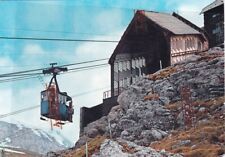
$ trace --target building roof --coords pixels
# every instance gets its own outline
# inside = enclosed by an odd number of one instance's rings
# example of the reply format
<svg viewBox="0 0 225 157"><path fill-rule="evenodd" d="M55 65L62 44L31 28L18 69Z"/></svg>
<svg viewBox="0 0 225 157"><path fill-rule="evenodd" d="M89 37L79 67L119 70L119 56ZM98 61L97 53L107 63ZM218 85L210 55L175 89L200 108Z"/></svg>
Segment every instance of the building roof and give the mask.
<svg viewBox="0 0 225 157"><path fill-rule="evenodd" d="M216 0L204 8L202 10L200 14L201 14L214 8L218 6L223 5L224 1L225 0Z"/></svg>
<svg viewBox="0 0 225 157"><path fill-rule="evenodd" d="M185 34L200 34L200 32L184 22L180 20L176 17L170 14L163 13L149 12L145 11L145 16L163 28L166 29L171 32L178 35Z"/></svg>
<svg viewBox="0 0 225 157"><path fill-rule="evenodd" d="M147 11L137 11L134 17L131 22L128 26L121 38L121 39L115 49L109 60L110 65L111 64L115 58L115 57L119 52L118 50L120 49L123 41L129 32L130 32L132 25L134 25L137 15L141 15L144 16L151 21L156 24L157 27L161 28L166 31L167 31L172 34L177 35L200 35L204 36L203 30L202 30L197 26L192 23L181 16L175 13L172 14L155 12Z"/></svg>

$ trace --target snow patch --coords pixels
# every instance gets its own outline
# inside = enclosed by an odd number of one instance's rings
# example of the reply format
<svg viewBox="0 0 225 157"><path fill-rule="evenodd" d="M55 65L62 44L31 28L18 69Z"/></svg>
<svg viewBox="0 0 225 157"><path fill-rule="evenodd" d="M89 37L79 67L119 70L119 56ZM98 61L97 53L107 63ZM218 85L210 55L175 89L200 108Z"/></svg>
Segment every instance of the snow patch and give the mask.
<svg viewBox="0 0 225 157"><path fill-rule="evenodd" d="M22 130L24 126L19 122L15 124L17 125L15 126L17 126L19 130Z"/></svg>
<svg viewBox="0 0 225 157"><path fill-rule="evenodd" d="M57 131L53 130L50 132L48 133L51 134L52 137L58 142L59 142L60 145L65 145L63 141L64 141L64 138L60 135L59 134Z"/></svg>
<svg viewBox="0 0 225 157"><path fill-rule="evenodd" d="M47 133L43 131L40 133L49 140L52 141L53 141L50 135Z"/></svg>
<svg viewBox="0 0 225 157"><path fill-rule="evenodd" d="M31 129L37 136L41 137L41 135L38 129L35 129L31 128Z"/></svg>

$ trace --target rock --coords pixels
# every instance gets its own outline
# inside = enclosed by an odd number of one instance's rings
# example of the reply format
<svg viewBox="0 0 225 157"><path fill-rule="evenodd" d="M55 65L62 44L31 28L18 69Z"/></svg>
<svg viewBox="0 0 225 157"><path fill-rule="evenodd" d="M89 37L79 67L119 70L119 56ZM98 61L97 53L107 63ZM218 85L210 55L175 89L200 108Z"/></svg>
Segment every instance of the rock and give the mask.
<svg viewBox="0 0 225 157"><path fill-rule="evenodd" d="M119 124L123 130L129 129L130 128L134 126L135 126L136 122L132 120L127 119L123 119L119 121Z"/></svg>
<svg viewBox="0 0 225 157"><path fill-rule="evenodd" d="M116 142L111 140L105 140L103 144L102 144L100 148L100 152L92 155L92 157L128 157L128 154L124 153L123 154L122 148L123 147Z"/></svg>
<svg viewBox="0 0 225 157"><path fill-rule="evenodd" d="M100 151L92 155L92 157L160 157L164 156L171 157L182 157L182 156L178 154L173 154L165 152L167 151L158 152L155 150L149 147L146 147L140 146L132 142L127 141L118 139L118 143L117 141L108 140L108 139L102 143L100 147Z"/></svg>
<svg viewBox="0 0 225 157"><path fill-rule="evenodd" d="M221 108L222 111L225 112L225 102Z"/></svg>
<svg viewBox="0 0 225 157"><path fill-rule="evenodd" d="M139 79L136 83L130 86L118 96L117 102L118 100L119 105L112 108L108 116L88 125L84 130L86 138L94 137L98 134L104 134L108 135L109 130L108 121L110 121L113 138L122 138L141 145L148 145L152 142L165 137L169 132L177 127L184 127L184 121L183 114L181 111L181 107L178 108L179 112L174 113L174 111L168 110L164 107L166 104L175 103L178 101L182 101L180 88L186 85L190 88L190 101L201 100L206 100L224 95L224 60L221 55L222 51L218 48L209 50L209 53L202 53L198 55L192 55L182 62L176 64L166 69L163 69L155 73ZM202 107L198 109L201 112L205 112L208 108ZM225 105L219 109L225 112ZM202 118L203 120L208 121L207 116ZM215 110L209 108L210 110L217 111ZM204 121L198 120L203 123ZM150 96L147 98L144 96Z"/></svg>
<svg viewBox="0 0 225 157"><path fill-rule="evenodd" d="M87 135L88 137L92 138L96 137L99 133L97 129L96 128L92 128L88 130L87 131Z"/></svg>
<svg viewBox="0 0 225 157"><path fill-rule="evenodd" d="M177 144L172 146L172 149L174 149L184 146L186 146L191 144L191 141L189 140L180 140Z"/></svg>
<svg viewBox="0 0 225 157"><path fill-rule="evenodd" d="M146 130L142 131L141 136L146 138L147 140L154 141L159 140L165 137L166 135L167 137L167 133L161 130L157 129L152 129L150 130Z"/></svg>
<svg viewBox="0 0 225 157"><path fill-rule="evenodd" d="M184 119L183 112L180 112L177 117L176 121L179 126L184 126Z"/></svg>
<svg viewBox="0 0 225 157"><path fill-rule="evenodd" d="M116 105L118 106L114 106L111 110L107 117L108 117L108 119L110 122L111 123L118 121L118 120L122 115L122 110L120 105Z"/></svg>
<svg viewBox="0 0 225 157"><path fill-rule="evenodd" d="M200 109L199 107L199 112L205 112L206 110L206 108L205 107L201 107Z"/></svg>
<svg viewBox="0 0 225 157"><path fill-rule="evenodd" d="M85 145L86 142L90 141L91 138L88 137L84 135L80 137L78 141L77 141L75 145L75 149L79 148L80 146Z"/></svg>
<svg viewBox="0 0 225 157"><path fill-rule="evenodd" d="M171 102L169 98L167 97L160 96L162 97L159 98L160 100L163 104L164 105L169 104Z"/></svg>
<svg viewBox="0 0 225 157"><path fill-rule="evenodd" d="M213 53L223 52L223 49L220 47L212 47L214 48L210 48L208 51L209 54L215 54Z"/></svg>
<svg viewBox="0 0 225 157"><path fill-rule="evenodd" d="M96 121L93 122L89 124L85 127L82 135L77 142L76 141L75 148L81 147L79 146L83 145L92 138L97 137L95 136L100 135L109 134L109 131L107 129L108 124L108 120L106 116L105 116L101 118Z"/></svg>
<svg viewBox="0 0 225 157"><path fill-rule="evenodd" d="M125 130L121 132L121 136L122 138L125 137L129 136L129 134L127 130Z"/></svg>
<svg viewBox="0 0 225 157"><path fill-rule="evenodd" d="M62 155L58 153L54 152L49 152L44 156L47 157L62 157Z"/></svg>

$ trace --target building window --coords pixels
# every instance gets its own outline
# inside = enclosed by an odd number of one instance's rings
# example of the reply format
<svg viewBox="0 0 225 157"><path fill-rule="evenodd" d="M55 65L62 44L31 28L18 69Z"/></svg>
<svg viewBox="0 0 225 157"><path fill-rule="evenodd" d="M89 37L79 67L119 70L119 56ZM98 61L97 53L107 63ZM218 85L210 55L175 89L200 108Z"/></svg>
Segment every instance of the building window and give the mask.
<svg viewBox="0 0 225 157"><path fill-rule="evenodd" d="M182 46L183 48L182 44L182 40L183 41L181 37L179 40L179 52L182 52Z"/></svg>
<svg viewBox="0 0 225 157"><path fill-rule="evenodd" d="M178 51L177 50L177 41L178 40L174 39L174 52Z"/></svg>
<svg viewBox="0 0 225 157"><path fill-rule="evenodd" d="M119 64L119 71L123 72L122 71L122 62L117 63Z"/></svg>
<svg viewBox="0 0 225 157"><path fill-rule="evenodd" d="M174 47L174 43L172 39L171 40L171 52L173 52Z"/></svg>
<svg viewBox="0 0 225 157"><path fill-rule="evenodd" d="M118 87L118 82L116 81L114 81L114 89L117 89Z"/></svg>
<svg viewBox="0 0 225 157"><path fill-rule="evenodd" d="M131 82L131 80L129 76L127 79L127 85L129 86Z"/></svg>
<svg viewBox="0 0 225 157"><path fill-rule="evenodd" d="M188 51L190 50L190 41L188 37L185 43L186 47L187 52Z"/></svg>
<svg viewBox="0 0 225 157"><path fill-rule="evenodd" d="M132 77L132 83L135 83L136 81L136 77L134 77L136 76Z"/></svg>
<svg viewBox="0 0 225 157"><path fill-rule="evenodd" d="M119 86L120 88L123 87L123 81L121 79L119 82Z"/></svg>
<svg viewBox="0 0 225 157"><path fill-rule="evenodd" d="M142 63L142 58L139 58L139 66L142 67L143 66Z"/></svg>
<svg viewBox="0 0 225 157"><path fill-rule="evenodd" d="M135 65L138 69L139 67L139 60L137 59L135 59Z"/></svg>
<svg viewBox="0 0 225 157"><path fill-rule="evenodd" d="M213 14L212 17L213 18L218 17L216 16L220 16L220 14L219 13L215 13L217 14Z"/></svg>
<svg viewBox="0 0 225 157"><path fill-rule="evenodd" d="M130 61L126 61L127 69L130 70Z"/></svg>
<svg viewBox="0 0 225 157"><path fill-rule="evenodd" d="M222 31L221 30L221 29L219 24L217 23L213 30L212 29L212 34L217 34Z"/></svg>
<svg viewBox="0 0 225 157"><path fill-rule="evenodd" d="M122 61L123 69L125 72L127 69L126 62L125 60L123 63Z"/></svg>
<svg viewBox="0 0 225 157"><path fill-rule="evenodd" d="M135 61L136 60L132 59L132 68L135 69Z"/></svg>
<svg viewBox="0 0 225 157"><path fill-rule="evenodd" d="M142 65L145 66L146 66L145 58L143 56L142 61Z"/></svg>
<svg viewBox="0 0 225 157"><path fill-rule="evenodd" d="M118 72L118 63L114 63L114 72Z"/></svg>
<svg viewBox="0 0 225 157"><path fill-rule="evenodd" d="M122 82L124 88L126 85L125 78L123 79L122 80L123 84Z"/></svg>

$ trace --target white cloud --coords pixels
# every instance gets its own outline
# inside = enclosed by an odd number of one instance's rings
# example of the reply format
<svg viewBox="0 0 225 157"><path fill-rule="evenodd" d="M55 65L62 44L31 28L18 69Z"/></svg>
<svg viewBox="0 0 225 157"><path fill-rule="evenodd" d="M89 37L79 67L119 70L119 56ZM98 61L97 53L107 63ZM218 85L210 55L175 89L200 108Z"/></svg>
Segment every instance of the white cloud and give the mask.
<svg viewBox="0 0 225 157"><path fill-rule="evenodd" d="M199 15L199 7L195 6L187 5L183 5L179 7L178 10L178 14L179 14L196 25L200 27L202 27L204 25L203 16L201 15Z"/></svg>
<svg viewBox="0 0 225 157"><path fill-rule="evenodd" d="M0 68L2 66L7 67L7 66L11 67L15 64L14 63L9 57L1 57L0 60Z"/></svg>
<svg viewBox="0 0 225 157"><path fill-rule="evenodd" d="M37 44L28 44L26 45L25 46L23 51L23 55L41 55L45 54L45 52L41 46Z"/></svg>

